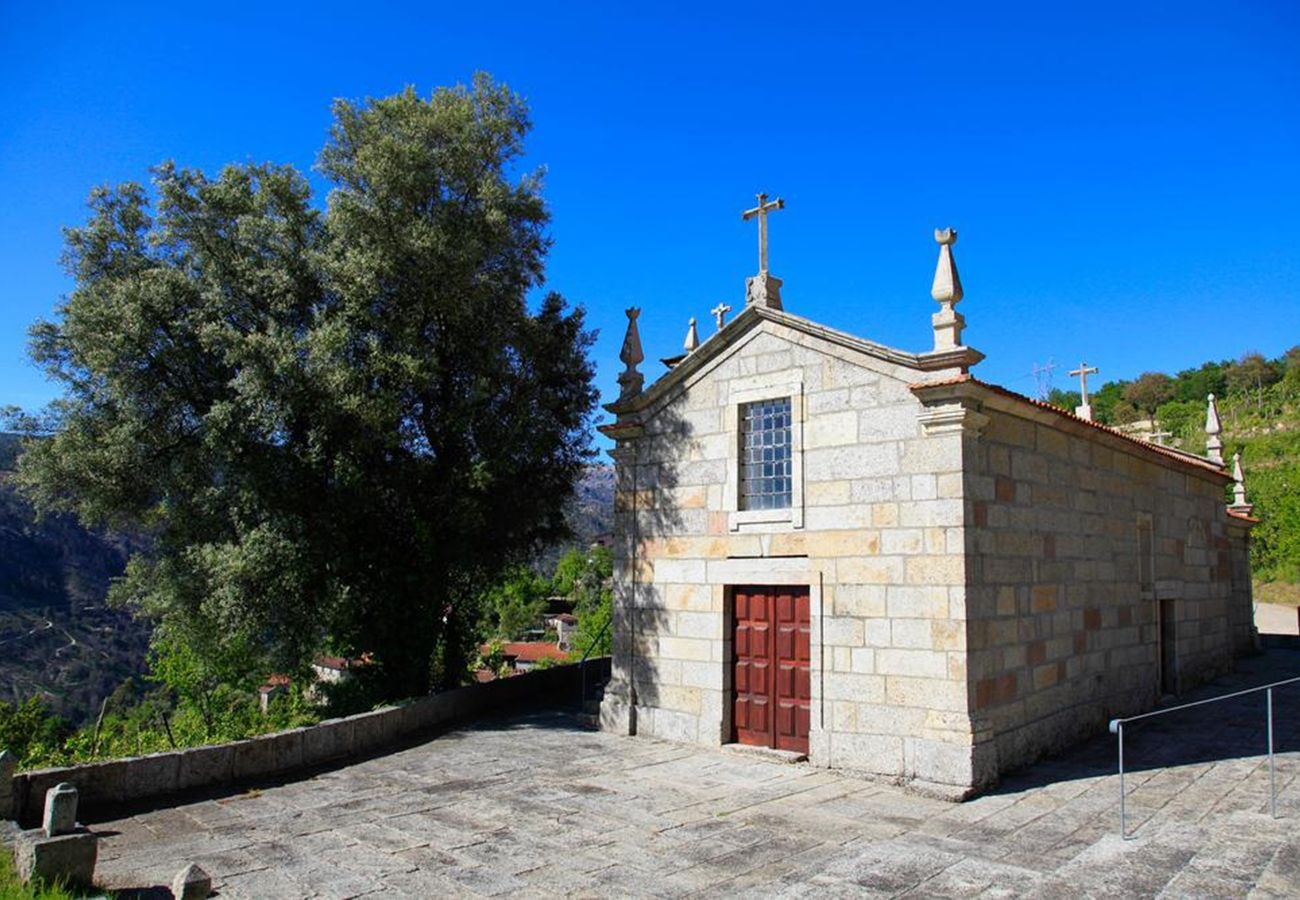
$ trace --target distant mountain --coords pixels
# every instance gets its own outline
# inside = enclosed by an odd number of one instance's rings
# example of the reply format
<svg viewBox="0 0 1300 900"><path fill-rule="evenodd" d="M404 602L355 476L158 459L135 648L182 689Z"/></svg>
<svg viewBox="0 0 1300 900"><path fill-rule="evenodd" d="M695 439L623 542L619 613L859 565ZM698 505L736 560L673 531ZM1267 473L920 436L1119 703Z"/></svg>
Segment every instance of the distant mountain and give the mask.
<svg viewBox="0 0 1300 900"><path fill-rule="evenodd" d="M589 465L578 485L568 513L570 525L579 539L588 544L611 533L613 528L613 504L615 488L614 471L612 465L598 463Z"/></svg>
<svg viewBox="0 0 1300 900"><path fill-rule="evenodd" d="M0 700L14 702L39 694L53 710L77 724L94 715L100 702L126 678L143 672L150 629L126 612L109 609L104 602L111 579L120 575L133 546L128 540L92 533L69 516L53 516L40 521L10 483L10 475L20 442L14 435L0 435Z"/></svg>

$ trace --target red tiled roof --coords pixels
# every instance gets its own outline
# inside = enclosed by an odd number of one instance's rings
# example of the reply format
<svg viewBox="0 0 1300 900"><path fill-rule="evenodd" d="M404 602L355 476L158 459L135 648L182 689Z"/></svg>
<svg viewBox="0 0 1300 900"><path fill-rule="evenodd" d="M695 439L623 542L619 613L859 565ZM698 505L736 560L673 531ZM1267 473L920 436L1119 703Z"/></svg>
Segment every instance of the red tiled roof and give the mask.
<svg viewBox="0 0 1300 900"><path fill-rule="evenodd" d="M501 645L502 654L507 657L526 662L535 662L544 659L563 661L568 659L569 653L559 649L555 644L543 642L508 642ZM491 653L491 645L483 644L479 651L485 655Z"/></svg>
<svg viewBox="0 0 1300 900"><path fill-rule="evenodd" d="M961 374L950 378L931 382L910 383L909 388L914 391L928 388L970 383L1016 401L1053 413L1066 419L1092 428L1123 440L1138 447L1181 463L1197 467L1226 477L1224 468L1204 459L1166 447L1132 437L1110 426L1080 417L1064 409L1010 390L1001 386L982 381L969 374Z"/></svg>
<svg viewBox="0 0 1300 900"><path fill-rule="evenodd" d="M367 652L356 658L351 659L337 656L319 655L314 658L313 665L323 668L333 669L342 671L370 664L372 660L371 654Z"/></svg>
<svg viewBox="0 0 1300 900"><path fill-rule="evenodd" d="M1261 520L1258 518L1248 514L1234 510L1230 508L1227 511L1229 516L1251 524L1258 524Z"/></svg>
<svg viewBox="0 0 1300 900"><path fill-rule="evenodd" d="M260 692L267 693L278 687L286 687L291 683L291 679L289 675L280 673L274 673L269 676L264 684L259 689Z"/></svg>

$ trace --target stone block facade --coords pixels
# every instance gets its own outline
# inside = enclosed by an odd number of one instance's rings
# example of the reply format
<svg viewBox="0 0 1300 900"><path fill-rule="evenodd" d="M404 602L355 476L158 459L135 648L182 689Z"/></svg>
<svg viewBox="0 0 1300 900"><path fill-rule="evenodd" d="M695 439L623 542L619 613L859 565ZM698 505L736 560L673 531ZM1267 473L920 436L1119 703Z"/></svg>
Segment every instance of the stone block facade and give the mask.
<svg viewBox="0 0 1300 900"><path fill-rule="evenodd" d="M992 783L1000 772L1102 725L1107 717L1149 707L1158 696L1158 598L1174 597L1176 689L1221 672L1251 640L1244 532L1224 512L1224 473L1205 462L1148 449L1129 439L982 385L964 374L974 351L911 356L823 328L783 312L751 307L644 393L610 406L619 419L604 431L616 440L614 675L601 716L605 728L715 746L735 740L731 591L738 585L807 586L811 618L809 756L813 764L874 773L959 795ZM741 409L745 402L790 397L793 483L790 509L747 511L737 504ZM1137 570L1138 521L1151 527L1151 572Z"/></svg>

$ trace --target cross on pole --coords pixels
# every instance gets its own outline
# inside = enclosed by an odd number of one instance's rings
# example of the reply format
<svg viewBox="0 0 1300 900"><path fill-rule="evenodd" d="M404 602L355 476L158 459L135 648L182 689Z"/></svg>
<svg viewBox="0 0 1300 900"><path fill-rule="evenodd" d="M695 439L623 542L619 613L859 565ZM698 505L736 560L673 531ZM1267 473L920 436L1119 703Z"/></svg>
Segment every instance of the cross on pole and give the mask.
<svg viewBox="0 0 1300 900"><path fill-rule="evenodd" d="M721 303L709 312L715 317L716 324L719 331L724 327L726 314L733 308L725 304Z"/></svg>
<svg viewBox="0 0 1300 900"><path fill-rule="evenodd" d="M767 242L767 216L770 211L783 209L785 204L783 199L778 198L768 203L766 193L757 193L758 206L742 212L742 220L747 221L757 216L759 222L759 273L766 273L768 269Z"/></svg>
<svg viewBox="0 0 1300 900"><path fill-rule="evenodd" d="M1091 374L1097 374L1099 370L1095 367L1089 367L1086 362L1081 362L1080 367L1075 370L1069 371L1068 375L1072 377L1076 376L1080 378L1081 392L1081 406L1088 406L1089 402L1087 386L1087 376Z"/></svg>

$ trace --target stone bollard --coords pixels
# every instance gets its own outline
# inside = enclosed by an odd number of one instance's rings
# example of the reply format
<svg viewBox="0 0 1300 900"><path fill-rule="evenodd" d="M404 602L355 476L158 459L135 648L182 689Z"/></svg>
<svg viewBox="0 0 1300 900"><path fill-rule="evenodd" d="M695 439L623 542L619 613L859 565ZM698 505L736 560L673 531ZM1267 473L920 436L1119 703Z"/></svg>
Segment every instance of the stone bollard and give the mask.
<svg viewBox="0 0 1300 900"><path fill-rule="evenodd" d="M19 832L14 842L15 865L23 882L39 879L51 883L57 881L72 887L92 887L97 853L97 836L76 824L77 790L72 784L63 783L47 791L42 828Z"/></svg>
<svg viewBox="0 0 1300 900"><path fill-rule="evenodd" d="M13 801L13 778L17 761L15 756L10 750L0 750L0 820L16 818Z"/></svg>
<svg viewBox="0 0 1300 900"><path fill-rule="evenodd" d="M69 783L60 783L47 792L44 810L43 827L46 836L51 837L72 833L77 827L76 818L78 798L78 792L75 786Z"/></svg>
<svg viewBox="0 0 1300 900"><path fill-rule="evenodd" d="M176 875L172 883L172 893L175 900L206 900L211 892L211 879L204 869L195 864L191 864Z"/></svg>

